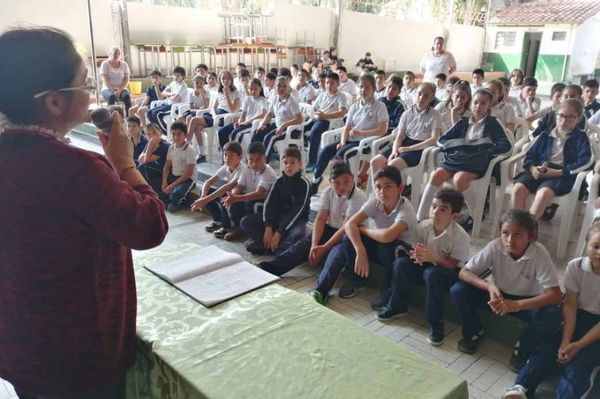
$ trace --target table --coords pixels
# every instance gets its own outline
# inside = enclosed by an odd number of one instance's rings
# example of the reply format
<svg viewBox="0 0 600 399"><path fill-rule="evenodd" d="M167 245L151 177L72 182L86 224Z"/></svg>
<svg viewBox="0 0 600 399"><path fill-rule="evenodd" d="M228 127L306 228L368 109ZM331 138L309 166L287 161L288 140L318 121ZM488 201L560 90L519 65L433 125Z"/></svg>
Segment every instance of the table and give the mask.
<svg viewBox="0 0 600 399"><path fill-rule="evenodd" d="M311 298L275 284L268 286L208 309L144 269L144 265L165 260L199 248L194 244L183 244L172 248L134 254L138 299L137 333L138 337L136 364L128 375L128 398L395 398L468 398L467 382L436 365L318 304Z"/></svg>

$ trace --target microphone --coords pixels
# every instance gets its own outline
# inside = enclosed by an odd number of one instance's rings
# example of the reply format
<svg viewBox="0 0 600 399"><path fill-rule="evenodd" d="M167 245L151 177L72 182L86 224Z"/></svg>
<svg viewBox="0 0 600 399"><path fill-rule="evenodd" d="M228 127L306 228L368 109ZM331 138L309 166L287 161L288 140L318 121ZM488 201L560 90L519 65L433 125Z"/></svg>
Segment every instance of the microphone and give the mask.
<svg viewBox="0 0 600 399"><path fill-rule="evenodd" d="M112 116L110 112L105 108L97 108L90 113L90 118L92 122L98 129L102 131L104 135L109 136L112 126Z"/></svg>

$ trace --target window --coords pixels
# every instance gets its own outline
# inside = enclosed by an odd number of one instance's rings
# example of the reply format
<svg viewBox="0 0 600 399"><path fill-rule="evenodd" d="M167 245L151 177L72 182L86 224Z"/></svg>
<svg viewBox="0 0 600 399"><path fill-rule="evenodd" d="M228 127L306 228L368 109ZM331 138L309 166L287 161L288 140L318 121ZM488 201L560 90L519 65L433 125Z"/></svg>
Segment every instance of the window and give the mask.
<svg viewBox="0 0 600 399"><path fill-rule="evenodd" d="M495 47L496 49L504 47L513 47L516 41L516 32L512 31L513 32L502 31L504 32L497 32L496 37Z"/></svg>
<svg viewBox="0 0 600 399"><path fill-rule="evenodd" d="M566 39L566 31L554 31L552 35L552 41L565 41Z"/></svg>

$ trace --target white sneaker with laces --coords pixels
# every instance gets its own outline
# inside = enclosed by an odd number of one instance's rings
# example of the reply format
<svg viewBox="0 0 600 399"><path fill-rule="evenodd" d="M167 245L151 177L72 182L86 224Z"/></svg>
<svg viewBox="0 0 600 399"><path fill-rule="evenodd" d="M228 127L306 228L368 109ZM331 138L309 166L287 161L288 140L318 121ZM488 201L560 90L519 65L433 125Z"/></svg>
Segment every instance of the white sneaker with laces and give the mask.
<svg viewBox="0 0 600 399"><path fill-rule="evenodd" d="M526 399L526 393L527 389L522 386L518 384L517 384L510 388L506 389L502 399Z"/></svg>

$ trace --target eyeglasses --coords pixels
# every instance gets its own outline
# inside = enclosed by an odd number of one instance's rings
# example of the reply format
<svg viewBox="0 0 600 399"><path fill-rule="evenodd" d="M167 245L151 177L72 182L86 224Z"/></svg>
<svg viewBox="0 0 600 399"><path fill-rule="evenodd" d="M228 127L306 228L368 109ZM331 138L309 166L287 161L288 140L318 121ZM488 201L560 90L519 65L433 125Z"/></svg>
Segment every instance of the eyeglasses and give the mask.
<svg viewBox="0 0 600 399"><path fill-rule="evenodd" d="M579 117L576 115L570 115L560 114L561 113L557 114L557 118L561 120L568 120L573 121L571 120L575 120Z"/></svg>
<svg viewBox="0 0 600 399"><path fill-rule="evenodd" d="M96 90L97 86L96 82L94 78L88 77L85 82L84 85L75 87L70 87L44 91L34 94L32 98L36 99L40 98L49 93L54 92L61 92L76 91L81 90L89 92Z"/></svg>

